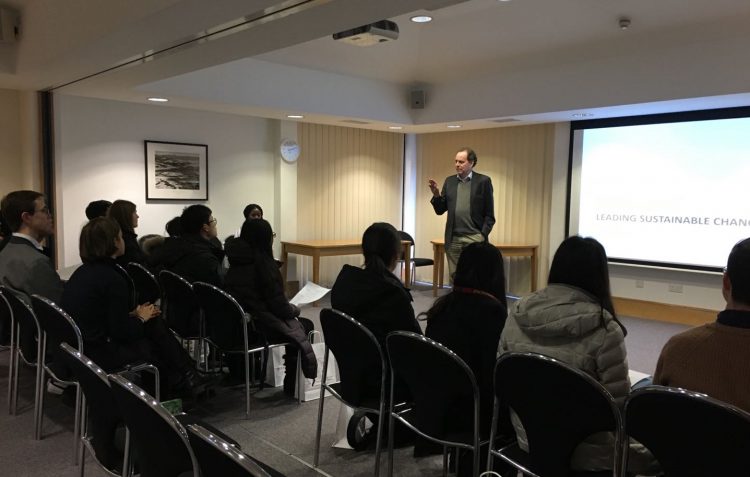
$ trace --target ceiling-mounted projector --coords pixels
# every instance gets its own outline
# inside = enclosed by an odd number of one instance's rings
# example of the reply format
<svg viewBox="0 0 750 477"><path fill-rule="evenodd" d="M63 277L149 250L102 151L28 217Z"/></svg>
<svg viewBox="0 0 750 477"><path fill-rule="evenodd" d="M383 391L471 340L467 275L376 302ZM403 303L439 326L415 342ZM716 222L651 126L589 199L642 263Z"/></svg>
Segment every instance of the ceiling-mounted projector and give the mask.
<svg viewBox="0 0 750 477"><path fill-rule="evenodd" d="M398 26L395 22L388 20L382 20L377 22L341 32L333 34L333 39L341 41L358 46L369 46L397 39L399 34Z"/></svg>

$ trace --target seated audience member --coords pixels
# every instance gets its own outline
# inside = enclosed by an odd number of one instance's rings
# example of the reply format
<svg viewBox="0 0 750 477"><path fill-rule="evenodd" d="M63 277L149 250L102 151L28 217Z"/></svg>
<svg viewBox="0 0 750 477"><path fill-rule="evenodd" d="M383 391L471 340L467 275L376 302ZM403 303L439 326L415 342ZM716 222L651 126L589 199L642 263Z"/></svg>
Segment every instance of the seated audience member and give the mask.
<svg viewBox="0 0 750 477"><path fill-rule="evenodd" d="M263 211L261 207L257 204L248 204L243 211L243 215L247 221L247 219L263 219Z"/></svg>
<svg viewBox="0 0 750 477"><path fill-rule="evenodd" d="M496 247L485 241L469 244L462 252L456 268L453 290L448 294L438 299L426 313L427 321L426 336L446 346L458 355L473 371L480 391L480 422L489 429L494 402L493 383L498 344L507 316L504 269L502 254ZM445 428L471 430L473 423L473 395L467 395L461 403L456 403L455 409L463 411L452 414L450 423L434 423L441 431Z"/></svg>
<svg viewBox="0 0 750 477"><path fill-rule="evenodd" d="M117 258L117 262L121 267L126 267L128 263L133 262L141 264L146 264L146 257L139 244L134 229L138 227L139 216L137 212L135 204L126 200L116 200L111 206L106 215L116 221L121 229L125 245L125 252Z"/></svg>
<svg viewBox="0 0 750 477"><path fill-rule="evenodd" d="M98 217L103 217L107 216L107 213L112 204L112 203L106 200L97 200L89 203L85 210L85 213L88 220L91 220Z"/></svg>
<svg viewBox="0 0 750 477"><path fill-rule="evenodd" d="M245 220L252 219L263 219L263 210L260 205L256 204L248 204L243 210L243 216ZM241 233L242 226L237 230L234 235L230 237L239 237ZM229 236L225 241L229 241Z"/></svg>
<svg viewBox="0 0 750 477"><path fill-rule="evenodd" d="M125 245L119 225L110 218L95 218L83 227L81 232L79 246L80 256L83 263L73 274L67 283L62 298L61 306L77 322L83 337L85 354L106 371L111 372L129 363L140 361L150 362L159 368L162 378L166 380L172 393L184 395L196 390L197 386L205 384L206 379L196 373L194 363L168 329L164 320L158 318L161 310L150 302L130 309L130 283L123 271L116 263L116 258L124 253Z"/></svg>
<svg viewBox="0 0 750 477"><path fill-rule="evenodd" d="M273 234L270 224L262 219L249 219L243 224L240 237L229 240L226 245L226 251L230 266L225 279L225 289L240 303L244 310L253 316L259 329L264 332L271 342L291 341L295 345L286 347L285 361L286 375L284 381L284 391L290 395L294 394L298 350L302 350L302 371L307 378L314 379L317 375L317 360L308 339L308 334L313 328L312 322L305 318L299 318L300 309L289 302L284 294L284 282L272 253ZM238 330L238 346L242 345L241 334Z"/></svg>
<svg viewBox="0 0 750 477"><path fill-rule="evenodd" d="M211 209L203 205L196 204L185 208L180 219L181 234L177 237L170 237L165 240L163 245L154 256L154 263L157 269L164 269L169 270L181 276L192 283L198 281L204 282L221 287L223 272L222 262L224 253L220 246L216 246L213 242L217 235L217 220L213 218Z"/></svg>
<svg viewBox="0 0 750 477"><path fill-rule="evenodd" d="M161 255L161 247L164 245L165 237L161 235L148 235L139 240L141 248L146 257L146 261L148 268L155 270L159 270L159 263L157 263ZM176 216L165 224L165 230L167 233L167 237L178 237L181 233L180 216Z"/></svg>
<svg viewBox="0 0 750 477"><path fill-rule="evenodd" d="M181 223L181 216L176 216L167 222L165 226L165 230L169 237L176 237L180 236L182 232Z"/></svg>
<svg viewBox="0 0 750 477"><path fill-rule="evenodd" d="M0 208L3 213L3 218L12 234L7 244L0 253L0 283L14 292L27 303L31 304L30 295L37 294L59 303L63 288L63 284L50 259L43 252L42 242L55 231L52 216L46 204L43 194L33 191L24 190L9 193L2 201Z"/></svg>
<svg viewBox="0 0 750 477"><path fill-rule="evenodd" d="M45 254L41 243L54 232L54 224L43 194L35 191L23 190L12 192L5 196L0 204L3 216L3 221L11 235L5 238L6 244L0 251L0 284L5 286L30 306L32 294L37 294L53 301L59 303L63 290L63 283L49 257ZM20 335L19 345L28 359L33 359L36 355L35 331L24 327ZM49 350L50 358L56 350Z"/></svg>
<svg viewBox="0 0 750 477"><path fill-rule="evenodd" d="M332 308L350 315L371 331L380 344L385 354L385 338L391 331L409 331L422 334L419 324L415 318L410 292L392 272L402 249L400 239L395 228L387 223L374 223L365 230L362 239L362 247L365 263L363 268L345 265L340 272L333 286L331 294L331 304ZM361 399L372 398L379 399L381 376L374 373L362 379ZM372 363L372 368L376 368L380 363ZM356 359L356 357L348 357L345 359Z"/></svg>
<svg viewBox="0 0 750 477"><path fill-rule="evenodd" d="M678 387L707 394L712 397L750 412L750 375L745 357L750 349L750 239L744 239L735 245L730 252L722 283L722 293L726 303L725 309L719 313L715 322L696 327L673 336L665 345L659 358L653 380L654 384Z"/></svg>
<svg viewBox="0 0 750 477"><path fill-rule="evenodd" d="M524 297L512 306L501 336L499 352L532 352L552 357L589 374L602 384L621 405L630 390L625 342L625 328L617 319L612 302L606 251L596 239L573 236L564 240L556 252L550 269L547 287ZM599 433L591 436L578 446L571 460L571 469L581 471L603 471L612 469L614 436L610 433ZM654 462L643 446L631 443L629 470L642 471L653 470ZM519 422L514 422L519 441L525 447L525 435Z"/></svg>

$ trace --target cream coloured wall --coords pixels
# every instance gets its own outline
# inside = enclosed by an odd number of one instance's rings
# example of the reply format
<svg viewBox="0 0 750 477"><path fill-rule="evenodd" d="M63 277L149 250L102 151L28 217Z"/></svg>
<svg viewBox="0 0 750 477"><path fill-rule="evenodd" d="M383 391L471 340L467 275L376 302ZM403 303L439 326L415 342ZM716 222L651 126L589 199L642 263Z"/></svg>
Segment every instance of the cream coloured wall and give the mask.
<svg viewBox="0 0 750 477"><path fill-rule="evenodd" d="M189 202L145 201L144 139L208 144L209 200L205 203L217 218L220 240L235 232L243 222L242 211L246 204L253 202L263 205L266 219L273 223L276 217L274 163L279 130L277 121L251 117L196 111L153 105L128 103L60 95L55 100L56 189L58 204L57 214L59 265L64 267L79 263L78 240L80 229L86 220L84 210L89 201L100 199L114 200L120 198L136 203L140 217L140 225L135 231L140 235L154 233L163 234L166 221L179 214Z"/></svg>
<svg viewBox="0 0 750 477"><path fill-rule="evenodd" d="M373 222L389 222L399 229L401 222L404 138L402 134L311 124L300 124L298 134L301 153L298 162L298 188L297 192L298 226L297 234L299 239L360 239L365 229ZM360 265L363 261L361 256L327 257L321 260L321 285L331 285L344 263ZM302 276L311 276L310 259L306 258L302 262Z"/></svg>
<svg viewBox="0 0 750 477"><path fill-rule="evenodd" d="M21 117L21 93L13 90L0 89L0 172L0 197L11 191L24 188L23 173L23 164L21 152L21 136L22 130L20 121Z"/></svg>

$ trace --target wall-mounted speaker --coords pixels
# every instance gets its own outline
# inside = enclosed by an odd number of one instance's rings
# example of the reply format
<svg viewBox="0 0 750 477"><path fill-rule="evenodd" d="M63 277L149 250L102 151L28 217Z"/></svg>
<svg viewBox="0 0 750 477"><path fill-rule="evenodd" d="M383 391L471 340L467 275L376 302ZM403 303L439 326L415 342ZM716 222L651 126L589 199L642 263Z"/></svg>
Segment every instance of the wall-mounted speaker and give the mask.
<svg viewBox="0 0 750 477"><path fill-rule="evenodd" d="M423 109L425 106L425 94L424 90L412 90L410 93L410 105L412 109Z"/></svg>

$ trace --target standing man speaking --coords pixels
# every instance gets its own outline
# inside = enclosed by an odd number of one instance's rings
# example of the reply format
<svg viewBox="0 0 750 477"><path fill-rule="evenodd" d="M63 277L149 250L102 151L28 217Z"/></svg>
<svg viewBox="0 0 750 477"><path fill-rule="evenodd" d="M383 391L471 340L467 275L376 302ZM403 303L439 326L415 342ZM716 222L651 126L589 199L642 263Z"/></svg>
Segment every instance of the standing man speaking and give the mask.
<svg viewBox="0 0 750 477"><path fill-rule="evenodd" d="M455 157L455 167L457 175L446 177L442 190L438 190L436 181L430 178L428 184L433 195L431 203L436 213L440 216L447 211L448 215L445 230L445 247L451 284L461 250L470 243L488 240L488 236L495 222L494 209L493 187L489 177L473 171L477 161L476 153L469 147L459 149Z"/></svg>

